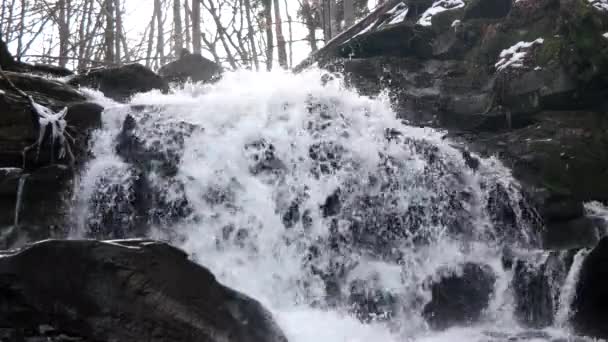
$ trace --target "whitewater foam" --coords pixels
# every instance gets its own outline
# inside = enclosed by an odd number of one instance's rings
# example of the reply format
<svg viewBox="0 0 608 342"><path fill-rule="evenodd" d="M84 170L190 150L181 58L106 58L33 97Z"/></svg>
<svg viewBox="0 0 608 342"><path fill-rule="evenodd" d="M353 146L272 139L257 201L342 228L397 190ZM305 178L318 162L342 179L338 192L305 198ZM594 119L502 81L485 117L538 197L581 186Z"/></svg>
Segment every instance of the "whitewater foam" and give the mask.
<svg viewBox="0 0 608 342"><path fill-rule="evenodd" d="M105 102L104 127L93 135L92 158L80 178L72 217L77 228L72 236L130 237L137 234L139 225L154 226L148 236L168 240L189 252L193 259L209 268L225 284L254 297L273 311L278 321L292 342L381 341L442 341L501 340L487 331L502 331L511 337L523 332L513 317L512 275L501 260L503 244L530 246L535 238L519 188L509 171L494 158L480 158L478 167L469 168L461 150L437 130L407 126L396 118L387 97L367 98L345 88L339 78L314 69L300 74L239 72L228 73L214 85L191 84L167 94L156 92L136 95L128 106ZM450 274L460 274L465 263L489 265L496 278L492 298L478 325L431 332L421 313L432 297L428 284ZM386 298L398 298L398 309L372 317L371 322L358 319L350 301L354 283L363 283L366 293L379 293ZM134 127L128 131L122 126L128 115Z"/></svg>

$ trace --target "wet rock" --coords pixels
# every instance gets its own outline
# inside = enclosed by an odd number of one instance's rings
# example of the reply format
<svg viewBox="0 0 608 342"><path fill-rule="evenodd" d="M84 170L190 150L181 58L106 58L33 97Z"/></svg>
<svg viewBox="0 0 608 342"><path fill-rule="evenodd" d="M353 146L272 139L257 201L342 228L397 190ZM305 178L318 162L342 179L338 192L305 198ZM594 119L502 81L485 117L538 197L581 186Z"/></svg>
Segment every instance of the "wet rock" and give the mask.
<svg viewBox="0 0 608 342"><path fill-rule="evenodd" d="M454 273L448 273L435 282L430 282L430 287L432 295L431 301L424 307L423 315L430 326L434 329L445 329L457 325L464 325L476 322L481 316L483 310L488 306L490 298L494 290L495 276L493 272L489 266L468 263L461 266L463 271Z"/></svg>
<svg viewBox="0 0 608 342"><path fill-rule="evenodd" d="M138 341L144 337L149 341L214 341L247 342L252 341L282 342L286 339L267 310L258 302L219 283L207 269L190 261L184 252L163 243L140 240L99 242L95 241L65 241L52 240L29 246L19 251L5 252L0 260L0 299L5 305L0 306L0 326L11 327L13 334L48 335L65 336L64 341L70 336L87 341Z"/></svg>
<svg viewBox="0 0 608 342"><path fill-rule="evenodd" d="M582 334L603 339L608 339L608 325L605 324L608 320L608 238L603 238L595 248L590 253L583 262L576 288L576 296L573 303L572 309L573 315L572 319L573 325L578 332Z"/></svg>
<svg viewBox="0 0 608 342"><path fill-rule="evenodd" d="M0 98L0 167L24 167L31 169L59 161L59 149L57 145L51 146L50 130L46 130L46 134L39 149L35 144L38 140L40 130L38 117L28 102L16 93L4 80L0 78L0 90L4 91ZM32 96L35 101L56 111L68 107L68 113L65 117L69 132L76 141L71 142L77 162L81 161L87 145L90 131L100 125L102 108L97 105L86 102L86 98L73 88L62 83L48 80L41 77L16 73L5 72L15 85ZM69 163L67 156L60 162Z"/></svg>
<svg viewBox="0 0 608 342"><path fill-rule="evenodd" d="M513 268L513 275L512 284L514 291L516 317L521 324L536 329L541 329L552 325L554 321L554 314L557 310L559 292L554 286L563 283L566 276L567 266L557 253L541 252L543 253L533 253L529 255L520 255Z"/></svg>
<svg viewBox="0 0 608 342"><path fill-rule="evenodd" d="M124 66L95 69L80 74L72 78L69 82L70 85L91 88L100 90L106 96L120 102L126 102L135 94L155 90L168 91L168 86L167 82L151 70L139 64L129 64Z"/></svg>
<svg viewBox="0 0 608 342"><path fill-rule="evenodd" d="M542 210L542 214L545 219L550 222L573 220L584 216L584 207L582 202L571 198L556 197L545 200Z"/></svg>
<svg viewBox="0 0 608 342"><path fill-rule="evenodd" d="M246 144L244 148L251 161L251 164L248 170L254 175L267 174L278 175L286 168L285 164L276 156L275 148L273 144L264 139L260 139Z"/></svg>
<svg viewBox="0 0 608 342"><path fill-rule="evenodd" d="M474 0L469 3L465 9L465 14L464 18L468 20L473 19L483 18L494 19L502 18L508 15L511 9L512 5L512 1L508 0Z"/></svg>
<svg viewBox="0 0 608 342"><path fill-rule="evenodd" d="M547 223L543 232L543 248L553 250L558 250L577 249L595 246L599 240L601 236L600 232L603 232L606 226L606 222L601 218L584 217L568 221L554 222Z"/></svg>
<svg viewBox="0 0 608 342"><path fill-rule="evenodd" d="M608 163L605 153L606 140L604 136L608 122L604 114L608 106L608 42L601 34L608 31L608 20L605 14L592 8L586 0L543 0L534 2L501 0L470 0L464 9L446 11L435 16L431 27L421 28L415 25L421 14L418 7L427 9L431 2L411 3L406 21L397 25L382 25L380 18L364 32L352 32L350 37L345 37L342 51L333 51L334 60L328 59L328 52L315 54L324 58L318 62L331 70L343 70L347 82L364 94L374 96L387 91L398 115L410 124L437 127L448 130L472 145L471 150L485 156L496 155L514 170L514 174L532 194L540 192L567 197L580 203L593 200L606 201L608 192L602 180ZM543 37L543 42L529 51L521 67L497 71L495 66L502 51L521 41L533 41ZM580 210L579 204L558 213L540 200L536 203L544 221L573 220ZM425 46L431 47L431 54L427 53Z"/></svg>
<svg viewBox="0 0 608 342"><path fill-rule="evenodd" d="M191 54L188 50L183 50L179 59L164 66L159 70L159 74L164 78L170 82L184 82L188 80L195 82L209 82L219 77L223 69L217 64L205 58L199 54Z"/></svg>
<svg viewBox="0 0 608 342"><path fill-rule="evenodd" d="M116 151L125 161L135 165L141 170L145 172L149 172L153 170L163 175L174 175L177 171L182 155L186 140L196 128L194 125L182 122L150 123L151 116L153 116L156 110L155 108L147 108L136 117L132 115L128 115L123 123L123 126L117 140ZM147 141L143 141L139 136L142 132L157 136Z"/></svg>
<svg viewBox="0 0 608 342"><path fill-rule="evenodd" d="M360 320L367 323L371 322L384 321L389 320L394 317L397 309L398 301L397 297L388 292L384 291L377 286L372 286L364 280L359 279L350 283L349 293L348 297L349 309Z"/></svg>

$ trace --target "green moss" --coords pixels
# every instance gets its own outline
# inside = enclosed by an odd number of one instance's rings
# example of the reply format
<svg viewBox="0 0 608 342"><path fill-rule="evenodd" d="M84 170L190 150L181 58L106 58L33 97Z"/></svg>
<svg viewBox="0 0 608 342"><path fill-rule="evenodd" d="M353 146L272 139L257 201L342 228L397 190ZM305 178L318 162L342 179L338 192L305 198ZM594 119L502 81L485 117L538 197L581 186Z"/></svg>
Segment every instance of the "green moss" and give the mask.
<svg viewBox="0 0 608 342"><path fill-rule="evenodd" d="M552 61L557 61L558 63L560 57L561 51L563 47L563 42L561 38L556 37L552 37L544 40L544 42L539 51L537 59L538 64L543 65L548 65Z"/></svg>

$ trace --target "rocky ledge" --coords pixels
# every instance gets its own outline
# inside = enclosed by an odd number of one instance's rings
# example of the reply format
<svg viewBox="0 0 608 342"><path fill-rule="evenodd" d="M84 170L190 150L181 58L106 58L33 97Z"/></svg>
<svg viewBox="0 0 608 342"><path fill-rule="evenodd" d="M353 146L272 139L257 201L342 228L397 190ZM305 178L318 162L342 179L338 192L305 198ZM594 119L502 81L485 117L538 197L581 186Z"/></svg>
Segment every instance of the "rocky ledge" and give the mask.
<svg viewBox="0 0 608 342"><path fill-rule="evenodd" d="M545 221L540 229L547 238L543 247L549 249L564 249L595 245L602 231L595 222L584 218L583 203L589 201L608 202L608 188L604 180L608 167L606 131L608 127L608 30L608 12L591 0L394 0L386 2L364 20L336 38L302 64L300 70L315 61L324 67L344 74L347 81L364 94L375 96L387 90L400 117L412 124L446 129L453 140L462 141L466 147L484 155L497 155L512 169L515 176L523 183ZM572 236L572 233L593 237L584 243L566 244L559 236Z"/></svg>
<svg viewBox="0 0 608 342"><path fill-rule="evenodd" d="M256 301L219 283L210 271L189 260L186 254L180 250L163 243L148 240L82 241L46 240L17 250L0 253L0 341L215 341L238 342L285 342L286 338L273 320L272 315Z"/></svg>

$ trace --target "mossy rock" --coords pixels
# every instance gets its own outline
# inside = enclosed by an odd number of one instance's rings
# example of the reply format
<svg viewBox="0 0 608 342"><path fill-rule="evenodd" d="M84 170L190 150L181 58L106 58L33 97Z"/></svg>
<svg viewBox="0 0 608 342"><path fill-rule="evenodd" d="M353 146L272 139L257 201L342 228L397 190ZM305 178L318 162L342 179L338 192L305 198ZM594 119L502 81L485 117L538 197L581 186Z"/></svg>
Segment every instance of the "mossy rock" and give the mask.
<svg viewBox="0 0 608 342"><path fill-rule="evenodd" d="M544 42L536 54L536 61L538 65L545 66L555 63L559 63L561 56L562 51L564 48L564 42L562 38L558 37L550 37L544 39Z"/></svg>

